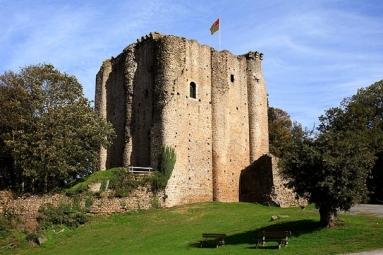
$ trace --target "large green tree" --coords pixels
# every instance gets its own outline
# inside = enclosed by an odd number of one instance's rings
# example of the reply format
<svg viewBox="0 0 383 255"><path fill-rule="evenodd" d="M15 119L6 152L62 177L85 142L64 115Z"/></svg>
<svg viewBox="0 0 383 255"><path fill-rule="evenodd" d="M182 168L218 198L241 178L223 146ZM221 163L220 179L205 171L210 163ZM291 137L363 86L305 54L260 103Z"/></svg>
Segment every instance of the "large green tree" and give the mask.
<svg viewBox="0 0 383 255"><path fill-rule="evenodd" d="M287 112L281 109L273 107L269 107L268 110L269 139L270 151L272 154L278 157L282 157L284 152L294 140L298 139L299 141L302 137L304 132L301 125L297 122L293 122Z"/></svg>
<svg viewBox="0 0 383 255"><path fill-rule="evenodd" d="M62 186L67 182L87 173L95 170L98 150L101 145L107 146L113 133L112 127L97 115L87 99L83 95L81 86L75 77L60 72L51 65L35 65L21 69L19 73L7 72L0 76L0 172L1 184L17 190L33 192L45 192Z"/></svg>
<svg viewBox="0 0 383 255"><path fill-rule="evenodd" d="M356 202L363 200L368 194L367 180L373 169L380 173L383 169L378 170L383 146L382 112L383 102L383 82L381 81L367 88L359 90L357 94L344 100L339 107L332 108L326 111L324 115L320 117L320 124L315 133L307 133L300 139L294 140L285 151L281 162L284 173L290 181L290 185L294 188L299 195L306 197L319 208L321 222L325 226L334 226L338 210L348 210Z"/></svg>
<svg viewBox="0 0 383 255"><path fill-rule="evenodd" d="M370 201L383 203L383 189L381 184L383 181L383 169L382 165L383 159L383 80L371 85L365 88L359 89L357 93L351 97L343 100L340 106L329 110L325 115L321 117L321 124L319 128L320 132L325 133L340 133L349 132L355 134L360 134L369 152L374 155L375 159L373 168L369 169L369 177L367 182Z"/></svg>
<svg viewBox="0 0 383 255"><path fill-rule="evenodd" d="M315 204L319 210L322 225L330 227L335 224L336 217L339 210L348 210L354 202L359 201L364 198L367 193L366 179L374 161L374 155L370 152L362 134L350 132L343 133L329 133L319 134L318 137L313 137L308 134L300 141L295 141L285 153L281 161L283 172L289 181L290 186L294 188L298 195L305 197L311 202Z"/></svg>

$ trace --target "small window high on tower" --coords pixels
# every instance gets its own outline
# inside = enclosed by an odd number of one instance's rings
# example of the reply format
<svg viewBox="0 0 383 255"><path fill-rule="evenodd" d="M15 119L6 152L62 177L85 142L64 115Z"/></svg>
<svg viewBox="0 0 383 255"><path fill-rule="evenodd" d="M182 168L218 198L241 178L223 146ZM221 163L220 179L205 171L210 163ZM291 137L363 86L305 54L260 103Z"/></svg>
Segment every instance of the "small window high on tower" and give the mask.
<svg viewBox="0 0 383 255"><path fill-rule="evenodd" d="M196 83L194 82L190 82L189 90L190 92L190 98L194 98L195 100L197 92Z"/></svg>

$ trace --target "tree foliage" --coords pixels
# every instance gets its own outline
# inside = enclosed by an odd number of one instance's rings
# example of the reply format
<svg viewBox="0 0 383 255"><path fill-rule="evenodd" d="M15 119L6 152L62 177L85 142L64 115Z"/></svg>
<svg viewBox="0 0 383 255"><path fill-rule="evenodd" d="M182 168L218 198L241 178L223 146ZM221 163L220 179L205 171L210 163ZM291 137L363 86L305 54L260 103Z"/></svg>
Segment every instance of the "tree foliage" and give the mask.
<svg viewBox="0 0 383 255"><path fill-rule="evenodd" d="M359 138L360 142L368 149L368 153L373 154L374 158L374 166L369 168L368 189L369 195L371 202L383 202L383 190L381 184L383 181L383 169L382 165L383 157L383 81L379 81L366 88L359 89L357 93L351 97L344 99L339 107L330 109L325 115L321 117L321 123L319 130L323 133L328 133L332 134L339 133L350 133Z"/></svg>
<svg viewBox="0 0 383 255"><path fill-rule="evenodd" d="M17 190L33 192L46 191L62 186L68 181L86 173L94 170L98 151L100 145L107 146L113 132L110 125L97 116L89 101L83 97L81 86L75 77L60 72L51 65L37 65L24 68L18 73L7 72L0 76L0 142L1 146L0 153L0 185L9 187Z"/></svg>
<svg viewBox="0 0 383 255"><path fill-rule="evenodd" d="M348 210L356 202L363 200L368 194L367 180L372 169L376 169L383 146L383 119L382 110L383 82L381 81L365 89L360 89L357 94L344 100L339 107L331 108L320 118L320 124L315 134L306 132L302 140L296 139L289 146L281 161L284 173L290 181L290 185L294 188L299 195L305 196L319 208L322 224L328 226L333 226L338 210Z"/></svg>
<svg viewBox="0 0 383 255"><path fill-rule="evenodd" d="M272 154L278 157L282 157L283 153L293 141L297 139L300 140L304 133L301 125L297 122L293 122L287 112L279 108L269 107L268 110L269 139L270 151Z"/></svg>

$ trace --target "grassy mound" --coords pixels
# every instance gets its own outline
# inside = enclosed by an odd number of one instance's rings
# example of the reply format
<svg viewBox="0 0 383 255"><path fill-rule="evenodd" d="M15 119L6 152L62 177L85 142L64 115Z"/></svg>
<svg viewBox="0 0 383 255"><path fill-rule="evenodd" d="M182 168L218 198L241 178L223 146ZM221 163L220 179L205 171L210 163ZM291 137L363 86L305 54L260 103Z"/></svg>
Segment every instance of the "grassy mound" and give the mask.
<svg viewBox="0 0 383 255"><path fill-rule="evenodd" d="M128 172L127 168L113 168L103 171L98 171L93 173L82 180L79 181L70 187L65 190L65 193L70 196L89 191L88 190L90 185L94 183L101 183L100 192L105 191L107 185L107 181L109 181L109 186L107 187L114 191L114 195L118 197L125 197L129 195L132 191L141 186L145 186L149 185L154 193L164 189L166 186L171 174L172 169L166 169L162 171L155 171L148 175L137 175Z"/></svg>
<svg viewBox="0 0 383 255"><path fill-rule="evenodd" d="M84 192L88 190L88 186L91 184L96 183L101 183L101 190L103 191L105 188L107 180L111 181L109 182L114 182L119 178L121 171L125 171L124 170L123 168L113 168L103 171L99 171L95 172L88 176L84 179L77 182L72 186L66 189L65 191L68 195L72 195Z"/></svg>
<svg viewBox="0 0 383 255"><path fill-rule="evenodd" d="M122 214L117 214L107 217L94 217L91 222L73 230L57 231L48 231L46 234L50 240L41 247L15 250L13 254L60 254L64 255L81 254L127 254L131 255L162 254L234 254L340 254L383 247L383 218L364 216L341 215L341 221L337 227L332 229L323 229L319 227L319 217L317 211L313 208L307 208L303 210L299 208L290 208L286 209L243 203L203 203L166 209L160 209ZM293 234L287 247L278 250L275 243L268 243L264 249L255 249L256 233L260 231L270 229L291 230ZM199 248L199 242L201 234L207 232L227 233L226 245L217 249L213 248ZM269 220L273 215L280 216L278 220L274 221Z"/></svg>

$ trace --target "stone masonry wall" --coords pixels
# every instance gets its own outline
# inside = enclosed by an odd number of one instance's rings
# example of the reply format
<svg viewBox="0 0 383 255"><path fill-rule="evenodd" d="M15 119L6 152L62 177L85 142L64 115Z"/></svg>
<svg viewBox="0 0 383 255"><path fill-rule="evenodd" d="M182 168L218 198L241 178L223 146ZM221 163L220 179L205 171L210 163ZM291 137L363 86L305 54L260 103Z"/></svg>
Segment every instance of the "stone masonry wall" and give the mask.
<svg viewBox="0 0 383 255"><path fill-rule="evenodd" d="M256 52L250 52L246 55L247 61L247 78L248 100L249 123L250 157L251 162L255 161L263 155L269 152L268 122L268 113L267 92L263 75L262 70L261 62L263 54Z"/></svg>
<svg viewBox="0 0 383 255"><path fill-rule="evenodd" d="M106 114L105 118L111 121L117 132L117 138L107 152L102 148L100 152L100 167L125 166L129 165L158 167L159 154L164 146L170 146L175 149L177 157L175 168L166 188L166 205L170 206L188 203L214 200L231 202L239 200L239 184L241 170L268 151L267 102L267 95L261 67L261 54L255 51L242 56L236 56L227 51L218 52L208 46L181 37L161 35L157 33L151 33L128 46L118 57L105 62L97 76L96 91L96 108L101 110L100 115ZM190 83L196 84L196 98L190 98Z"/></svg>
<svg viewBox="0 0 383 255"><path fill-rule="evenodd" d="M242 169L250 164L249 141L249 124L246 68L246 59L243 57L238 57L226 51L222 52L212 51L212 87L213 141L213 159L214 181L214 199L218 201L225 201L230 202L239 201L239 177Z"/></svg>
<svg viewBox="0 0 383 255"><path fill-rule="evenodd" d="M212 200L212 167L211 101L211 76L210 48L199 44L195 41L186 40L178 37L166 36L160 40L159 62L163 68L159 70L160 83L165 94L165 104L161 113L163 129L162 134L163 144L174 148L177 156L176 164L166 190L167 197L166 206ZM195 82L197 89L197 99L190 98L189 87L191 82Z"/></svg>
<svg viewBox="0 0 383 255"><path fill-rule="evenodd" d="M107 61L104 61L99 71L96 76L96 84L95 105L95 109L101 118L106 119L107 114L106 87L107 80L111 72L112 68L111 61L109 60L105 60ZM99 152L98 167L98 168L102 170L105 170L107 166L106 167L107 155L107 150L102 145Z"/></svg>
<svg viewBox="0 0 383 255"><path fill-rule="evenodd" d="M276 205L282 207L304 205L308 204L306 200L296 197L296 193L292 190L286 187L286 181L282 178L278 164L278 159L270 154L265 154L242 171L240 183L240 191L241 201L263 203Z"/></svg>
<svg viewBox="0 0 383 255"><path fill-rule="evenodd" d="M11 192L4 191L0 191L0 214L6 211L13 213L20 218L23 225L27 228L32 229L36 228L37 224L36 218L38 215L38 209L45 204L52 204L53 206L57 206L61 203L70 203L73 199L62 194L58 194L38 196L36 195L32 196L14 197ZM129 196L121 198L111 197L113 198L106 197L94 198L92 205L89 209L89 213L94 214L105 214L120 213L137 210L142 210L152 208L153 204L162 206L163 198L163 193L161 192L155 195L146 187L141 187L132 192ZM84 198L81 203L84 207ZM159 202L154 202L156 200Z"/></svg>
<svg viewBox="0 0 383 255"><path fill-rule="evenodd" d="M147 167L151 165L151 135L153 107L153 87L155 71L154 66L154 46L152 42L147 41L142 43L139 47L136 47L135 51L134 64L136 65L133 82L130 86L133 86L133 94L128 96L132 98L132 122L130 123L130 127L126 126L126 131L130 128L132 136L131 144L132 148L132 153L130 163L131 165ZM132 64L132 62L127 62L125 68L129 68Z"/></svg>
<svg viewBox="0 0 383 255"><path fill-rule="evenodd" d="M126 99L125 108L125 123L124 146L122 158L123 164L121 164L125 167L131 165L131 160L133 147L132 143L133 137L133 132L131 129L131 127L134 122L133 117L133 113L134 85L136 81L136 73L138 65L136 61L136 46L137 45L133 44L128 46L128 47L124 49L125 56L124 77L124 83L125 101Z"/></svg>
<svg viewBox="0 0 383 255"><path fill-rule="evenodd" d="M140 166L151 166L151 134L153 126L153 89L155 70L155 45L151 41L144 41L140 43L130 45L119 55L115 58L105 61L96 78L96 95L95 104L96 108L102 117L111 122L116 132L117 136L107 151L102 147L100 157L100 169L110 168L117 166L127 166L131 165Z"/></svg>
<svg viewBox="0 0 383 255"><path fill-rule="evenodd" d="M109 168L122 166L123 162L123 157L125 134L125 116L126 106L125 108L126 101L124 83L125 54L123 53L111 60L112 68L106 82L106 102L107 100L106 109L106 119L111 122L115 131L116 135L115 139L113 141L113 145L108 149L106 166Z"/></svg>

